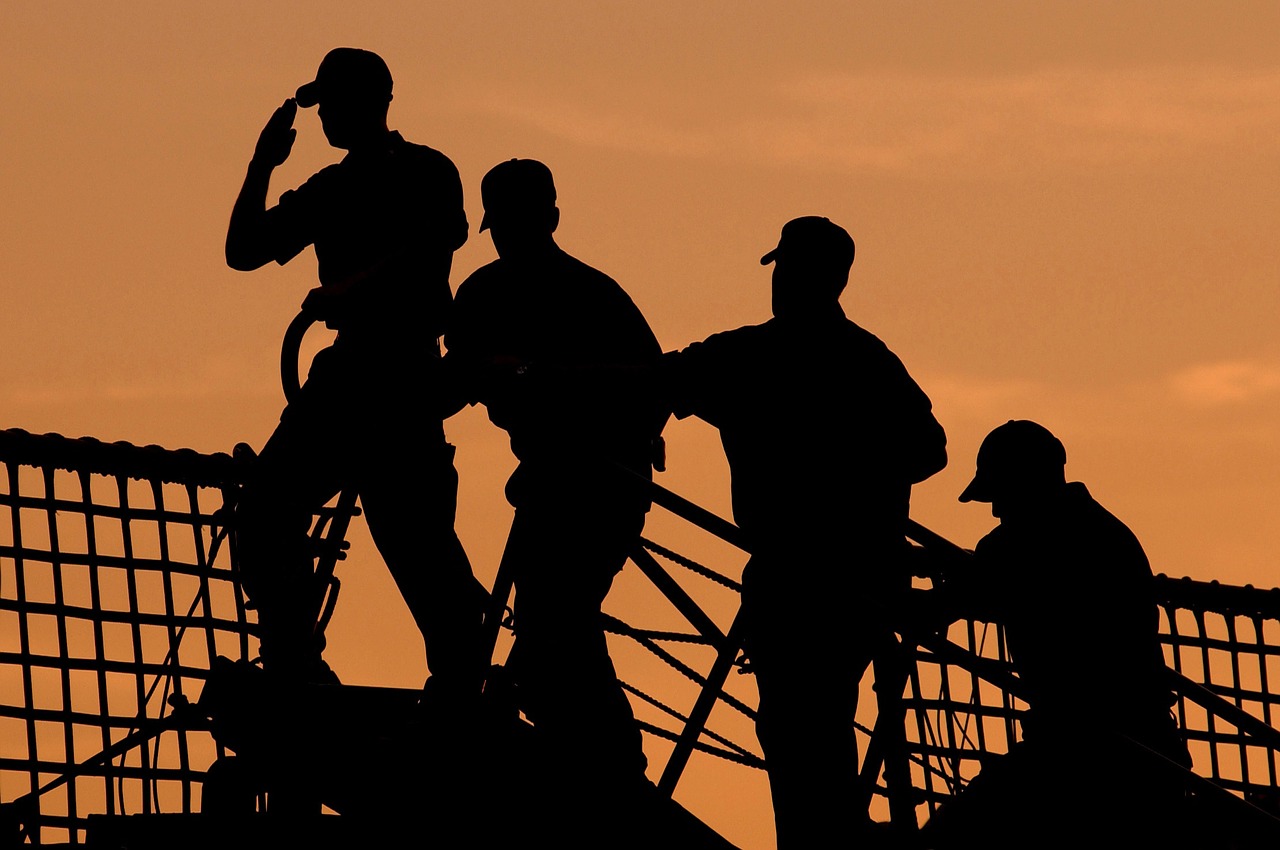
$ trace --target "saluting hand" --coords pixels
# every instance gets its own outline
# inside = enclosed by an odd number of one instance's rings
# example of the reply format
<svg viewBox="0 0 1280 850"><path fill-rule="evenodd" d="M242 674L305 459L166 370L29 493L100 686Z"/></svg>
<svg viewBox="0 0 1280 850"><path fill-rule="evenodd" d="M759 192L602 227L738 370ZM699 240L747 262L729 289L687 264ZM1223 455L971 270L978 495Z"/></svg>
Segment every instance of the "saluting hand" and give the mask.
<svg viewBox="0 0 1280 850"><path fill-rule="evenodd" d="M254 160L272 168L279 166L288 158L298 132L292 127L297 111L297 104L295 98L288 98L275 110L262 130L255 149Z"/></svg>

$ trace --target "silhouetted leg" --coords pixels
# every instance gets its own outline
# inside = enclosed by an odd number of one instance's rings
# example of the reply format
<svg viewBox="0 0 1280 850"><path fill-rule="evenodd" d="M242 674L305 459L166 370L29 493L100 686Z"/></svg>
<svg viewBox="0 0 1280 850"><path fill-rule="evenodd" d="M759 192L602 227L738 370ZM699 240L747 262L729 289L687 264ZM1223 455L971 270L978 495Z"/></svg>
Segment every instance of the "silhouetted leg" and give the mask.
<svg viewBox="0 0 1280 850"><path fill-rule="evenodd" d="M822 614L808 605L810 624L792 622L787 632L751 635L747 648L760 692L756 729L765 758L773 802L778 845L781 850L838 845L868 828L866 811L851 811L852 802L859 799L857 747L854 726L860 678L871 662L870 646L855 646L846 636L811 621Z"/></svg>
<svg viewBox="0 0 1280 850"><path fill-rule="evenodd" d="M236 508L236 531L241 575L245 590L257 607L263 667L285 680L299 682L333 682L334 676L322 659L323 636L314 633L319 603L309 532L314 513L339 491L347 464L348 438L335 423L342 409L339 388L323 368L314 370L297 399L283 411L279 425L253 463ZM297 763L286 748L268 755L274 777L268 789L268 810L278 815L310 817L320 813L320 797L308 772Z"/></svg>
<svg viewBox="0 0 1280 850"><path fill-rule="evenodd" d="M236 534L240 571L246 592L257 607L264 668L305 679L327 670L320 659L324 641L314 636L316 592L312 554L308 534L314 512L336 494L340 486L344 447L332 434L325 417L334 397L332 385L323 380L308 381L298 401L285 409L279 425L255 460L236 507Z"/></svg>
<svg viewBox="0 0 1280 850"><path fill-rule="evenodd" d="M890 821L900 836L908 837L917 831L916 796L912 781L906 735L906 713L903 696L910 670L905 648L887 630L874 642L875 652L873 664L877 713L873 734L877 740L882 754L881 767L888 800ZM865 783L869 774L864 770L859 773Z"/></svg>
<svg viewBox="0 0 1280 850"><path fill-rule="evenodd" d="M454 529L458 478L453 462L453 447L442 441L424 441L420 435L408 443L383 437L382 445L370 447L360 478L360 496L369 530L423 636L429 666L437 687L444 683L450 688L478 693L487 659L482 658L482 618L488 594L473 574L471 565Z"/></svg>
<svg viewBox="0 0 1280 850"><path fill-rule="evenodd" d="M861 680L885 634L886 593L872 588L886 584L862 571L885 568L882 557L854 558L842 540L828 545L798 537L771 547L762 544L744 572L745 648L755 674L759 695L757 734L767 763L779 850L836 845L855 841L871 829L870 815L856 803L870 796L860 787L855 721Z"/></svg>
<svg viewBox="0 0 1280 850"><path fill-rule="evenodd" d="M581 511L552 506L517 508L508 545L514 546L513 569L516 592L515 601L517 672L523 708L572 771L571 764L608 776L643 776L645 765L641 738L628 700L620 686L609 654L601 616L601 606L644 522L642 511L620 516L609 512Z"/></svg>
<svg viewBox="0 0 1280 850"><path fill-rule="evenodd" d="M1190 836L1186 817L1187 787L1184 771L1192 768L1191 756L1172 715L1161 706L1142 721L1128 724L1121 730L1137 743L1119 742L1115 769L1109 772L1115 803L1124 808L1119 817L1128 819L1128 828L1120 834L1120 838L1132 838L1135 842L1171 848L1196 846ZM1145 752L1143 747L1155 752Z"/></svg>
<svg viewBox="0 0 1280 850"><path fill-rule="evenodd" d="M646 764L641 735L610 658L600 608L643 524L643 512L613 513L580 505L561 508L550 494L543 504L517 508L507 546L515 584L515 643L510 664L515 670L519 703L537 730L542 771L539 779L558 809L548 814L553 838L563 846L639 847L637 815Z"/></svg>

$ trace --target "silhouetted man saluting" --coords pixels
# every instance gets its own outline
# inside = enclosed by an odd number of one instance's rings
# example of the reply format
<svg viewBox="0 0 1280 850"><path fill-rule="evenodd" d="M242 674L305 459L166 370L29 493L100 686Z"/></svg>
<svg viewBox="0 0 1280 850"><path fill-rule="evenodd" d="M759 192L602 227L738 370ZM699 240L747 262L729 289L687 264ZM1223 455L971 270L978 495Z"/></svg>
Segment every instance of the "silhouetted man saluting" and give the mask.
<svg viewBox="0 0 1280 850"><path fill-rule="evenodd" d="M971 567L949 571L938 594L951 612L1004 625L1012 661L1029 708L1023 719L1023 738L1003 761L984 766L981 775L931 824L941 847L1028 847L1056 843L1075 847L1099 838L1134 846L1164 846L1177 835L1171 826L1182 792L1178 775L1141 750L1143 746L1186 768L1191 763L1170 711L1173 699L1160 643L1153 573L1141 544L1129 528L1092 498L1084 484L1065 479L1066 451L1061 441L1043 426L1029 420L1011 420L990 432L979 449L975 476L959 497L961 502L987 502L1000 524L978 542Z"/></svg>
<svg viewBox="0 0 1280 850"><path fill-rule="evenodd" d="M302 309L338 331L334 343L315 356L308 377L258 457L236 512L244 584L259 608L264 666L291 675L323 679L327 673L313 629L311 558L306 534L312 513L342 488L357 487L369 528L424 637L433 680L478 691L482 669L480 624L486 597L454 532L457 476L440 417L423 413L421 401L438 393L439 345L451 305L449 278L453 252L468 238L461 183L454 163L435 149L407 142L386 124L393 82L385 62L371 51L342 47L326 54L315 77L275 111L261 134L233 212L226 241L226 262L236 270L254 270L273 260L283 265L314 244L321 285L307 294ZM292 127L297 107L316 106L329 144L348 153L266 208L270 175L288 156L297 132Z"/></svg>
<svg viewBox="0 0 1280 850"><path fill-rule="evenodd" d="M698 416L719 429L730 468L734 516L753 552L743 576L744 643L759 689L757 733L766 758L780 850L843 845L871 828L865 811L849 815L858 791L854 722L860 678L878 647L893 638L886 610L894 594L909 588L910 576L902 564L911 487L946 466L945 433L931 413L931 403L894 354L878 338L846 318L838 302L854 260L854 242L847 231L823 217L796 218L784 225L778 245L760 260L773 265L771 321L719 334L664 356L658 377L677 417Z"/></svg>
<svg viewBox="0 0 1280 850"><path fill-rule="evenodd" d="M480 184L485 212L480 229L489 231L499 258L474 272L458 287L453 324L446 336L446 368L459 379L463 401L484 403L491 421L508 432L518 466L506 485L506 497L516 510L502 562L514 579L516 641L511 659L523 708L552 752L558 781L571 783L580 811L590 812L618 783L644 778L645 761L639 732L609 656L601 616L602 603L642 529L650 502L619 484L610 464L619 464L642 476L651 477L652 446L666 419L653 405L606 378L587 386L566 377L581 365L651 363L662 351L650 327L627 293L611 278L565 253L554 238L560 219L552 173L536 160L512 159L490 169Z"/></svg>

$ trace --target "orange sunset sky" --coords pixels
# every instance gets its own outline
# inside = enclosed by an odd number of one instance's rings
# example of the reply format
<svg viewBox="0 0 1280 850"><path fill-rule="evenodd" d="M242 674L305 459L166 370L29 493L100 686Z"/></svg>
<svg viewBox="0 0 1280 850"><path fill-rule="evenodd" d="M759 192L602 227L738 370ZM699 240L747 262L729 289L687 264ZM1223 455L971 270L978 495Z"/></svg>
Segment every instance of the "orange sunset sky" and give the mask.
<svg viewBox="0 0 1280 850"><path fill-rule="evenodd" d="M1009 418L1037 419L1068 446L1068 472L1139 534L1157 572L1272 587L1280 583L1280 334L1280 2L668 2L638 3L143 3L7 2L0 13L0 282L0 427L225 452L241 440L261 448L283 405L277 370L280 337L316 277L313 253L247 275L227 269L221 256L227 219L262 123L336 45L362 46L384 55L396 79L390 126L451 156L463 178L472 238L455 256L453 285L495 256L487 234L479 234L479 180L490 166L512 156L541 158L557 175L564 249L615 277L631 294L667 350L769 316L769 271L757 263L789 217L820 213L847 227L859 246L844 309L896 351L931 398L949 437L950 466L914 491L913 517L967 547L993 525L985 506L957 504L984 433ZM374 551L357 529L329 654L345 682L415 686L423 680L421 643ZM504 437L474 408L447 423L462 479L459 533L486 582L496 567L510 514L500 488L513 464ZM659 482L727 517L728 474L713 429L688 420L668 427L669 469ZM272 182L272 198L341 155L326 145L314 110L300 112L295 152ZM717 824L745 849L773 846L758 784L722 802Z"/></svg>

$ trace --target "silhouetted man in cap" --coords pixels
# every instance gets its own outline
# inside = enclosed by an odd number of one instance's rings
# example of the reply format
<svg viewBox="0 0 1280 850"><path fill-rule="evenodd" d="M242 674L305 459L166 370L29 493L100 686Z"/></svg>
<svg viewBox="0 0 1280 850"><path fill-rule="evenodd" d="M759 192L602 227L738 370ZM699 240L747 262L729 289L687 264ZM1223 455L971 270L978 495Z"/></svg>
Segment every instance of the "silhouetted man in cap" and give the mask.
<svg viewBox="0 0 1280 850"><path fill-rule="evenodd" d="M932 414L930 401L897 358L877 337L847 319L839 303L854 259L854 242L845 230L824 217L795 218L783 227L778 245L760 260L772 266L772 320L718 334L663 357L658 379L677 417L697 416L718 428L730 468L734 518L748 539L752 556L742 575L745 646L759 689L757 733L766 758L780 850L838 845L864 836L871 826L865 811L849 814L858 791L856 740L853 726L860 678L878 648L894 638L886 608L911 581L902 561L911 487L946 466L945 433Z"/></svg>
<svg viewBox="0 0 1280 850"><path fill-rule="evenodd" d="M227 263L247 272L273 261L283 265L314 244L321 285L308 293L302 309L338 332L334 343L315 356L308 377L258 457L236 512L244 585L259 608L264 666L294 677L325 678L321 643L313 634L312 556L306 540L311 514L342 488L356 487L372 534L423 635L436 690L480 688L481 622L486 597L454 532L457 477L440 416L422 413L421 399L438 393L440 341L452 305L449 278L453 252L468 238L461 183L455 165L440 151L406 141L386 123L393 82L384 60L369 51L342 47L326 54L315 77L275 111L262 132L231 218L226 244ZM296 108L317 106L327 140L348 154L266 208L270 175L291 153Z"/></svg>
<svg viewBox="0 0 1280 850"><path fill-rule="evenodd" d="M605 795L618 783L644 779L645 759L629 702L618 683L606 643L600 607L642 529L650 501L619 483L613 464L649 478L653 446L666 419L653 404L604 377L587 386L570 376L584 365L652 363L662 351L650 327L629 296L613 279L567 254L555 242L559 215L552 172L539 161L515 158L493 167L481 181L484 215L480 230L488 230L500 258L474 272L458 287L453 324L446 336L446 369L458 379L463 401L484 404L492 422L507 431L518 465L506 486L506 497L516 510L502 563L514 579L516 639L512 659L521 705L559 761L558 778L585 793Z"/></svg>
<svg viewBox="0 0 1280 850"><path fill-rule="evenodd" d="M1003 762L989 765L938 819L939 841L950 836L947 846L1028 847L1048 840L1082 842L1105 837L1152 841L1170 822L1182 793L1177 775L1140 750L1145 747L1186 768L1191 763L1170 711L1173 700L1159 637L1153 574L1140 542L1128 527L1094 500L1083 483L1065 481L1066 448L1049 430L1030 420L1011 420L990 432L978 450L976 475L959 497L961 502L987 502L1000 524L978 542L971 567L946 572L940 593L953 613L1001 624L1028 709L1023 719L1023 739Z"/></svg>

